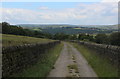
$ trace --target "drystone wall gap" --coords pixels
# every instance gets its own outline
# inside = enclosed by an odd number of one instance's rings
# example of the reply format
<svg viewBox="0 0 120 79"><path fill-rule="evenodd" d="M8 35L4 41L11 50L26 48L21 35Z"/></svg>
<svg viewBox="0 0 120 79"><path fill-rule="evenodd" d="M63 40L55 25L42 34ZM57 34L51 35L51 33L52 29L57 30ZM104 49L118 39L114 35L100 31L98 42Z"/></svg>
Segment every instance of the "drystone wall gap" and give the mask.
<svg viewBox="0 0 120 79"><path fill-rule="evenodd" d="M2 51L2 76L4 77L8 77L14 74L15 73L21 72L22 70L28 67L34 65L32 64L38 63L36 62L42 58L42 55L44 55L44 53L48 53L46 51L58 44L61 42L59 41L54 41L54 42L35 44L27 44L18 46L14 46L5 48L3 46Z"/></svg>

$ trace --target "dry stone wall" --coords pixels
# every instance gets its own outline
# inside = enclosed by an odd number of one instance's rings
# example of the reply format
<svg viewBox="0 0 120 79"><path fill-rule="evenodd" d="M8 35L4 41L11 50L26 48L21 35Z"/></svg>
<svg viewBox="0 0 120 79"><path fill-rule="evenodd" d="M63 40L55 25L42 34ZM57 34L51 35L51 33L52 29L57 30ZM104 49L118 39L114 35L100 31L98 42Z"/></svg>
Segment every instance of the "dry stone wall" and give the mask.
<svg viewBox="0 0 120 79"><path fill-rule="evenodd" d="M34 64L39 60L40 60L43 54L49 49L53 47L57 44L61 42L59 41L55 41L53 42L46 43L40 44L27 44L19 46L15 46L4 48L2 48L2 76L5 77L9 77L9 76L14 74L15 73L19 72L28 67Z"/></svg>
<svg viewBox="0 0 120 79"><path fill-rule="evenodd" d="M77 42L78 44L86 46L90 48L91 49L95 49L97 52L98 53L101 55L105 56L106 57L114 64L118 66L120 66L119 61L120 63L120 47L118 46L107 45L101 44L92 43L88 42L78 41L71 41L73 42Z"/></svg>

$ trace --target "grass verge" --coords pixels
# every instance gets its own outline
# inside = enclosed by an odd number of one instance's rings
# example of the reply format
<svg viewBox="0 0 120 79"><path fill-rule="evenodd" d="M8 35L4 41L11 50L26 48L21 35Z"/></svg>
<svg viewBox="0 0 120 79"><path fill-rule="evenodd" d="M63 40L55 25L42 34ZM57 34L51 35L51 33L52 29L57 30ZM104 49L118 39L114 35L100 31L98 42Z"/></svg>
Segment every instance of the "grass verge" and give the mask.
<svg viewBox="0 0 120 79"><path fill-rule="evenodd" d="M58 58L63 46L62 42L61 44L57 45L53 48L52 48L46 52L47 53L42 56L44 56L43 59L40 59L37 64L36 64L31 67L26 69L22 72L13 76L18 77L46 77L50 71L54 66L54 64L57 59Z"/></svg>
<svg viewBox="0 0 120 79"><path fill-rule="evenodd" d="M74 47L78 49L78 52L79 50L84 57L85 57L88 62L92 67L96 73L97 73L98 77L118 77L118 69L111 65L111 63L105 58L99 56L96 51L90 49L82 45L80 45L76 43L71 43Z"/></svg>

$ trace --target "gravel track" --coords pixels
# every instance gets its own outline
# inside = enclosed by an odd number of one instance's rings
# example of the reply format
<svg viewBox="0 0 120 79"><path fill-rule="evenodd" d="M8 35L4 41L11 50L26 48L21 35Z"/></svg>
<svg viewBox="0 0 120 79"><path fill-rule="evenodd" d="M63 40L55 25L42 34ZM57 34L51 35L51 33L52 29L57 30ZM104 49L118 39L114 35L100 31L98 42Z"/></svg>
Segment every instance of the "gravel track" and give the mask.
<svg viewBox="0 0 120 79"><path fill-rule="evenodd" d="M48 76L49 77L97 77L96 73L94 71L88 63L87 61L76 48L74 48L71 44L64 42L64 45L60 55L56 62L54 66L54 67L53 71L52 69ZM71 69L67 67L71 65L73 65L77 67L77 69L73 69L75 68ZM74 72L77 70L78 70L78 72Z"/></svg>

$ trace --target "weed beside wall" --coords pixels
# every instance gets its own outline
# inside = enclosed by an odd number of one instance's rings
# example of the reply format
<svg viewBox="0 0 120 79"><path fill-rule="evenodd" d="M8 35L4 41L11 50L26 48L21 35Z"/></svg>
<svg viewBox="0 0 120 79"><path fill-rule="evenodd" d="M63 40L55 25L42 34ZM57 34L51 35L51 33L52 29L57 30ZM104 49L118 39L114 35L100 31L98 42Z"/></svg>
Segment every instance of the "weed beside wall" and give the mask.
<svg viewBox="0 0 120 79"><path fill-rule="evenodd" d="M53 42L46 43L40 44L27 44L19 46L15 46L4 48L2 48L2 76L4 77L8 77L14 74L15 73L21 72L22 70L28 67L33 65L33 64L37 63L37 62L40 58L41 60L42 54L47 53L46 51L53 47L57 44L61 42L59 41L55 41Z"/></svg>

